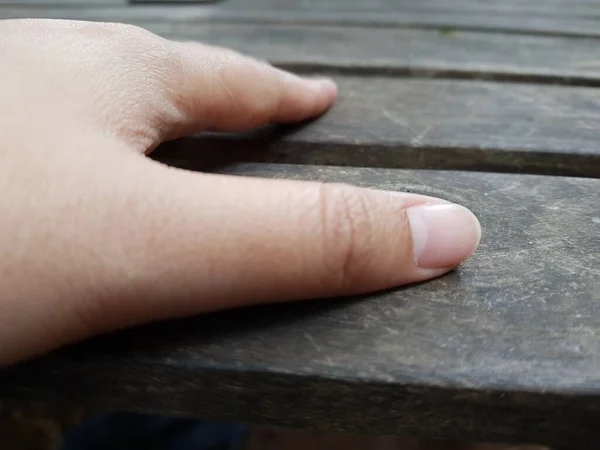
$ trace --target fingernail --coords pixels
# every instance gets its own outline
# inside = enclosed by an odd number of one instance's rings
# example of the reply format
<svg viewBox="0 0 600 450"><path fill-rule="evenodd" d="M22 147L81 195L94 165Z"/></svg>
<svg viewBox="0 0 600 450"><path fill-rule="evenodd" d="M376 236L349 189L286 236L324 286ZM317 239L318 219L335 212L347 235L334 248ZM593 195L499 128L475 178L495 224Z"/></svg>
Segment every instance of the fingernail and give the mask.
<svg viewBox="0 0 600 450"><path fill-rule="evenodd" d="M428 269L433 269L453 267L459 264L470 256L478 246L481 236L481 229L479 221L471 211L459 205L453 204L424 204L411 207L406 210L410 226L413 244L413 249L416 265L421 268Z"/></svg>
<svg viewBox="0 0 600 450"><path fill-rule="evenodd" d="M315 89L320 90L332 95L337 93L337 85L333 79L326 77L317 77L315 78L308 78L308 81L312 83Z"/></svg>

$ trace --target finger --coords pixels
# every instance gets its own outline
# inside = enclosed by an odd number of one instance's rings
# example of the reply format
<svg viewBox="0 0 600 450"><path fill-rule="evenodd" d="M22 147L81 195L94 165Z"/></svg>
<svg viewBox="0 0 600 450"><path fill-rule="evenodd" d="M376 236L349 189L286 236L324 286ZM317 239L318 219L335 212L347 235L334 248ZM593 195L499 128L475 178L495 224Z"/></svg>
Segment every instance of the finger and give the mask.
<svg viewBox="0 0 600 450"><path fill-rule="evenodd" d="M1 299L0 342L20 342L19 346L0 353L0 366L96 334L152 321L183 316L243 305L357 294L375 291L431 278L445 273L470 256L480 240L480 227L476 218L465 208L436 199L412 194L370 190L343 185L200 174L167 167L134 153L115 150L111 158L84 152L78 171L65 178L63 168L71 162L56 155L43 163L50 179L62 181L36 193L34 203L16 198L19 205L29 208L29 217L42 225L25 232L15 231L12 236L18 246L36 246L36 252L23 252L0 267L16 275L9 277L5 292L18 294ZM14 192L27 192L28 179L16 180L24 186ZM63 189L68 185L77 186L64 195ZM107 184L106 172L115 174Z"/></svg>
<svg viewBox="0 0 600 450"><path fill-rule="evenodd" d="M480 239L480 225L474 215L464 207L421 195L365 189L345 185L213 175L203 175L162 167L148 160L149 169L133 185L141 187L122 218L121 236L112 240L119 246L120 266L128 266L128 274L135 274L135 289L117 273L105 278L112 281L101 306L96 305L98 327L125 326L145 321L179 316L256 303L286 301L365 293L429 279L449 271L472 254Z"/></svg>
<svg viewBox="0 0 600 450"><path fill-rule="evenodd" d="M167 122L169 138L198 130L227 131L241 131L265 124L295 122L312 118L325 112L332 104L337 94L337 88L333 80L322 78L304 78L276 68L266 63L230 50L196 43L177 43L173 44L180 76L165 80L177 113Z"/></svg>

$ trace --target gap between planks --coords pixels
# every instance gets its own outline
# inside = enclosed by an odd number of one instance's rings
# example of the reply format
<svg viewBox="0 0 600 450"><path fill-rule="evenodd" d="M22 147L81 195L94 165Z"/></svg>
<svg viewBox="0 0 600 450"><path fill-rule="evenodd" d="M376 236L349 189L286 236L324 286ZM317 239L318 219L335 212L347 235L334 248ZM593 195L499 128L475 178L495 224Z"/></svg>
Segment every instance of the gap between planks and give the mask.
<svg viewBox="0 0 600 450"><path fill-rule="evenodd" d="M600 93L598 89L467 81L373 78L339 76L340 98L331 110L318 119L298 125L267 128L243 134L203 134L166 143L153 154L155 159L202 170L235 161L420 169L455 169L477 171L532 173L600 178L600 154L598 124L600 120Z"/></svg>

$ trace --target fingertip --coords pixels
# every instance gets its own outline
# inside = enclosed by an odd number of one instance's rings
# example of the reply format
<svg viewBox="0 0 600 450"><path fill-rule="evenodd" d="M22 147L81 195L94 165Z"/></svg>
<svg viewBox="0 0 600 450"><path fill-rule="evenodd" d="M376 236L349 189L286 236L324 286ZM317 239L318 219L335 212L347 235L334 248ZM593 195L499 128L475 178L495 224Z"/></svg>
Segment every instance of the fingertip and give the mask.
<svg viewBox="0 0 600 450"><path fill-rule="evenodd" d="M412 238L415 263L417 267L428 271L455 267L470 257L479 245L481 237L481 226L476 216L468 209L462 206L454 204L422 204L406 209Z"/></svg>
<svg viewBox="0 0 600 450"><path fill-rule="evenodd" d="M319 94L329 103L334 101L338 94L338 86L336 82L332 78L326 77L320 77L315 80L319 85L319 90L320 90Z"/></svg>
<svg viewBox="0 0 600 450"><path fill-rule="evenodd" d="M322 110L327 110L332 106L336 99L338 95L339 89L337 83L333 79L329 78L324 78L320 80L321 87L320 94L320 99L323 103L318 106L321 106Z"/></svg>
<svg viewBox="0 0 600 450"><path fill-rule="evenodd" d="M197 43L178 43L177 47L182 57L177 59L183 67L181 72L185 73L187 82L171 88L178 113L174 119L166 121L168 126L177 129L176 135L192 130L207 129L218 131L242 131L267 124L284 123L294 123L312 119L326 112L332 105L338 93L337 85L331 78L302 76L264 61L227 49L207 46Z"/></svg>
<svg viewBox="0 0 600 450"><path fill-rule="evenodd" d="M314 111L311 112L314 116L322 113L329 109L333 104L338 94L338 87L335 81L328 77L316 77L318 78L307 79L305 80L309 85L313 93L316 98L314 104Z"/></svg>
<svg viewBox="0 0 600 450"><path fill-rule="evenodd" d="M331 78L323 77L310 77L302 76L283 70L277 69L277 70L283 81L282 89L278 106L272 117L272 122L285 123L292 123L312 119L326 112L332 105L337 97L338 91L337 85Z"/></svg>

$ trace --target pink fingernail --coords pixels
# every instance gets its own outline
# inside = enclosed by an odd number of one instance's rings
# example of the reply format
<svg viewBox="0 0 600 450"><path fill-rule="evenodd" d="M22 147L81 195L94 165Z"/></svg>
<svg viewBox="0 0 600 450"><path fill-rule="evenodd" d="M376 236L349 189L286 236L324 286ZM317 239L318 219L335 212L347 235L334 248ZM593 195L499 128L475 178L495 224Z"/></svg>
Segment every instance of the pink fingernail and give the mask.
<svg viewBox="0 0 600 450"><path fill-rule="evenodd" d="M313 84L315 88L326 92L330 94L337 93L338 88L337 85L333 79L326 77L317 77L307 79Z"/></svg>
<svg viewBox="0 0 600 450"><path fill-rule="evenodd" d="M413 249L416 265L425 269L432 269L453 267L469 257L478 246L481 236L481 227L479 221L471 211L459 205L453 204L425 204L407 208L407 215L409 220L413 243Z"/></svg>

